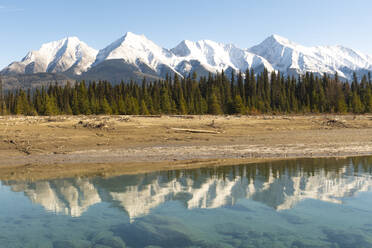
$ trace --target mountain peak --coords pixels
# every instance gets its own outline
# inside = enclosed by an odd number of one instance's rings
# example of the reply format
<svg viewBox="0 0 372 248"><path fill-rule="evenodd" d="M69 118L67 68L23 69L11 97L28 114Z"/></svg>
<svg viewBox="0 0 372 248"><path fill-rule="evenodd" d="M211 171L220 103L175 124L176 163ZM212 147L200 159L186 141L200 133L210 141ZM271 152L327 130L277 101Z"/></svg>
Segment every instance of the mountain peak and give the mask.
<svg viewBox="0 0 372 248"><path fill-rule="evenodd" d="M113 50L117 49L125 44L134 45L138 44L138 42L149 41L143 34L141 35L136 34L132 32L129 31L125 33L125 35L113 42L105 48L101 50L100 49L100 53L104 52L106 53Z"/></svg>
<svg viewBox="0 0 372 248"><path fill-rule="evenodd" d="M71 42L76 42L81 43L82 42L78 37L74 36L69 36L65 38L66 41Z"/></svg>
<svg viewBox="0 0 372 248"><path fill-rule="evenodd" d="M132 32L127 32L123 37L118 40L121 44L125 42L127 43L130 42L135 42L133 43L140 42L152 42L143 34L136 34Z"/></svg>
<svg viewBox="0 0 372 248"><path fill-rule="evenodd" d="M277 34L272 34L270 37L278 41L288 41L288 39L284 37Z"/></svg>
<svg viewBox="0 0 372 248"><path fill-rule="evenodd" d="M141 37L146 38L144 34L136 34L132 32L128 31L124 36L125 37L131 38L132 37Z"/></svg>
<svg viewBox="0 0 372 248"><path fill-rule="evenodd" d="M63 39L68 40L73 40L80 41L80 39L76 36L68 36Z"/></svg>
<svg viewBox="0 0 372 248"><path fill-rule="evenodd" d="M67 37L58 40L49 42L42 44L39 50L34 50L30 52L19 62L15 62L9 65L3 72L11 74L16 73L24 73L28 74L31 73L46 72L53 73L64 72L71 69L72 72L76 74L80 74L88 68L97 55L97 51L90 47L75 36Z"/></svg>
<svg viewBox="0 0 372 248"><path fill-rule="evenodd" d="M163 65L169 65L169 59L173 56L168 50L161 47L156 44L143 35L135 34L131 32L127 32L125 35L105 48L99 51L95 63L92 65L94 66L100 63L105 60L119 59L131 64L135 65L142 68L144 64L148 67L152 69L156 72L158 72L158 66Z"/></svg>
<svg viewBox="0 0 372 248"><path fill-rule="evenodd" d="M261 43L278 43L282 45L289 46L297 46L297 44L293 42L286 38L276 34L273 34L270 36Z"/></svg>
<svg viewBox="0 0 372 248"><path fill-rule="evenodd" d="M83 43L78 37L74 36L68 36L58 40L45 43L41 46L40 50L44 48L51 47L57 47L65 45L63 44L72 43Z"/></svg>

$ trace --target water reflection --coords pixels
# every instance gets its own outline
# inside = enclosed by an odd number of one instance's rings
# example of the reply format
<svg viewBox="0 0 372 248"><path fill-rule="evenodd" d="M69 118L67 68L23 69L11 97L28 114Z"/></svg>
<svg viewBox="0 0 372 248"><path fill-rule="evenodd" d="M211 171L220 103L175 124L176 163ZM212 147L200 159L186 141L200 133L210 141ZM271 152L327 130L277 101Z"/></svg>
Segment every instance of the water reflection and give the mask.
<svg viewBox="0 0 372 248"><path fill-rule="evenodd" d="M46 210L76 217L81 216L90 206L102 202L107 202L116 207L125 211L131 220L148 215L151 210L169 201L179 201L188 209L204 208L209 209L227 206L232 206L240 199L244 198L263 203L277 210L283 210L292 208L305 199L311 199L340 204L346 199L360 192L372 190L372 163L371 158L354 158L352 159L312 159L284 161L271 163L226 167L160 172L139 175L121 176L107 179L101 178L95 178L91 179L83 178L43 181L30 183L9 181L3 183L10 186L12 191L23 192L33 203L42 205Z"/></svg>

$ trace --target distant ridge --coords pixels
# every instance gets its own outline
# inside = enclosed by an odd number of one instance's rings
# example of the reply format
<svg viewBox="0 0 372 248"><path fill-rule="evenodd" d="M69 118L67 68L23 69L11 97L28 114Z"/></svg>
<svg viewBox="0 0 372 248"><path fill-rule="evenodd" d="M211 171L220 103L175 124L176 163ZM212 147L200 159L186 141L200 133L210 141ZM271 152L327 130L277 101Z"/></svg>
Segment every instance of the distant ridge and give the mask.
<svg viewBox="0 0 372 248"><path fill-rule="evenodd" d="M56 78L98 80L108 80L114 83L123 80L141 80L145 77L152 79L164 78L167 74L183 76L195 72L203 76L223 70L227 72L236 71L244 71L251 68L260 73L265 67L268 71L278 71L285 75L300 75L310 71L318 75L338 73L340 78L351 80L353 72L362 75L372 70L372 57L355 50L341 46L324 46L308 47L298 44L278 35L272 35L259 44L247 49L242 49L230 44L223 44L208 40L203 40L195 42L186 40L182 41L175 47L171 49L162 48L144 36L128 32L122 37L98 51L90 47L76 37L69 37L56 41L43 44L39 50L29 52L21 61L12 63L3 69L0 73L9 84L8 78L12 78L12 84L23 85L16 80L21 75L31 75L34 83L38 83L37 77L40 73L59 74Z"/></svg>

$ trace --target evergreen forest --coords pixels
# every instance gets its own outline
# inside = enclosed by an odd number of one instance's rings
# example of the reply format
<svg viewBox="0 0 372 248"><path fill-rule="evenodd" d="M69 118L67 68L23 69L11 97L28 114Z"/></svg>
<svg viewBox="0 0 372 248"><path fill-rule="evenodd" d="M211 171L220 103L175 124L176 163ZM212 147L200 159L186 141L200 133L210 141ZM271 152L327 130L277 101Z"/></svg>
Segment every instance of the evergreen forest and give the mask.
<svg viewBox="0 0 372 248"><path fill-rule="evenodd" d="M145 79L139 84L133 81L114 84L106 81L90 82L83 81L61 85L54 83L48 86L31 90L19 89L0 94L0 114L5 115L90 115L94 114L117 115L128 115L193 114L197 115L208 114L218 115L223 114L279 114L336 113L352 113L359 114L372 112L372 89L371 72L359 79L354 72L352 82L341 81L337 74L319 76L309 73L296 77L288 77L276 72L270 73L266 70L256 74L252 69L245 72L227 75L224 71L204 77L198 78L195 72L184 79L176 75L172 77L168 76L163 80L149 82Z"/></svg>

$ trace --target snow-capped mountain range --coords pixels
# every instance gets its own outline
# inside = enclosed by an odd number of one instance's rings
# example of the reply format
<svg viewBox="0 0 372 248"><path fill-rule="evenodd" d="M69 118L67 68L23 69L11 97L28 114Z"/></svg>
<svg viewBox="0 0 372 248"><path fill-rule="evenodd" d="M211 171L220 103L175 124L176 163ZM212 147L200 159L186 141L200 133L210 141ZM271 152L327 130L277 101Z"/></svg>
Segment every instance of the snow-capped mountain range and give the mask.
<svg viewBox="0 0 372 248"><path fill-rule="evenodd" d="M352 49L341 46L328 46L306 47L295 43L277 35L272 35L256 46L245 49L239 48L231 44L223 44L208 40L202 40L196 42L185 40L172 49L163 48L148 39L143 35L139 35L129 32L122 37L101 50L97 51L75 37L71 37L44 44L39 50L30 52L19 62L14 62L2 70L0 74L7 75L43 73L54 73L65 74L77 78L117 80L130 78L136 80L145 76L152 78L162 78L168 73L183 76L195 71L200 75L206 75L210 72L215 73L222 70L229 71L243 71L253 68L257 73L266 68L270 71L279 71L286 75L296 75L308 72L333 74L337 72L341 78L350 79L354 71L360 74L366 73L372 70L372 57ZM105 78L113 75L115 78Z"/></svg>
<svg viewBox="0 0 372 248"><path fill-rule="evenodd" d="M85 43L81 41L76 37L69 37L61 40L43 44L39 50L30 52L19 62L13 62L1 72L4 74L19 73L29 74L42 72L57 73L70 71L78 75L88 70L88 69L92 64L94 62L98 52L94 49L90 47Z"/></svg>
<svg viewBox="0 0 372 248"><path fill-rule="evenodd" d="M131 220L150 214L152 210L169 201L181 201L187 209L194 209L199 208L210 209L228 206L233 206L241 199L248 199L262 203L279 211L292 208L305 199L311 199L338 204L360 192L372 191L372 176L366 172L371 168L361 168L357 172L352 164L331 171L323 169L315 170L313 176L299 167L297 172L291 174L285 173L280 175L269 167L267 176L258 165L257 171L251 171L251 167L233 168L223 177L198 171L196 176L191 177L183 173L171 176L167 172L159 173L151 173L146 175L124 176L106 179L85 179L78 178L74 179L43 181L30 183L22 182L9 182L8 184L14 192L23 192L33 203L42 205L46 210L77 217L84 213L90 206L102 202L107 202L124 210Z"/></svg>

